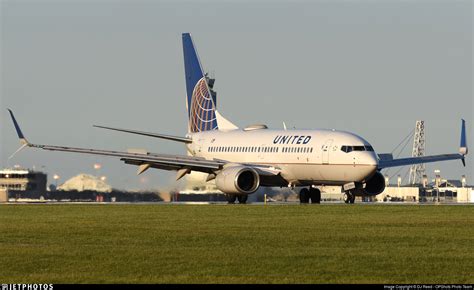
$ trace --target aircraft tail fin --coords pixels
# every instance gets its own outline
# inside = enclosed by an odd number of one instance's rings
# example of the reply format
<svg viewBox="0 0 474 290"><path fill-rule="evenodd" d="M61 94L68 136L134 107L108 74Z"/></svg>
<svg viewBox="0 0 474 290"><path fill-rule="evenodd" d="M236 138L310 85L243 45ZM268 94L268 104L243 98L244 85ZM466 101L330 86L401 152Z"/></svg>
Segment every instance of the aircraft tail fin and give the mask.
<svg viewBox="0 0 474 290"><path fill-rule="evenodd" d="M182 33L182 39L184 60L186 84L187 97L186 101L188 113L188 132L199 132L219 129L218 128L216 113L216 105L210 90L206 76L203 71L200 61L191 36L189 33Z"/></svg>

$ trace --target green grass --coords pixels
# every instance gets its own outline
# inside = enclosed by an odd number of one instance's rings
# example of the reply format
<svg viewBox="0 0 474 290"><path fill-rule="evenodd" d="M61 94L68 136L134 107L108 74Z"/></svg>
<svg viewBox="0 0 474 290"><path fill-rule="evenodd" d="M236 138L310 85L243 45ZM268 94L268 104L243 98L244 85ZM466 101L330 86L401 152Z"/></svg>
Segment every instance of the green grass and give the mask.
<svg viewBox="0 0 474 290"><path fill-rule="evenodd" d="M0 213L0 282L5 283L280 283L474 283L474 206L358 205L309 205L305 206L215 205L1 205Z"/></svg>

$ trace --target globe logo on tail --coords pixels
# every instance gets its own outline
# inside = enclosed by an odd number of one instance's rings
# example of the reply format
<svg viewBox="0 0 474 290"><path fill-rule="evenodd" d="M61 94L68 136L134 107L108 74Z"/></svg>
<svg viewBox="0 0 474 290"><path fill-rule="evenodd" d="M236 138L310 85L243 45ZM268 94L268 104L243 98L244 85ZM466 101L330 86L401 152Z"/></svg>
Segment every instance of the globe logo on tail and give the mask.
<svg viewBox="0 0 474 290"><path fill-rule="evenodd" d="M217 129L217 124L214 104L210 95L205 76L196 83L192 95L190 111L190 132L199 132L212 130Z"/></svg>

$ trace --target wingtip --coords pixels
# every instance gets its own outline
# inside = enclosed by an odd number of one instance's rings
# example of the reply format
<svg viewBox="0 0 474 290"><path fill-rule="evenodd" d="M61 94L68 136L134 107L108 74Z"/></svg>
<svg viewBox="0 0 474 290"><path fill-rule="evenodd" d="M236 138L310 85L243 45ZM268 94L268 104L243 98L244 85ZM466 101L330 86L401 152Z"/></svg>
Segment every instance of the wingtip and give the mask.
<svg viewBox="0 0 474 290"><path fill-rule="evenodd" d="M19 139L20 139L20 143L21 145L25 145L29 144L29 143L25 137L14 115L12 110L11 109L7 109L9 112L11 116L12 121Z"/></svg>
<svg viewBox="0 0 474 290"><path fill-rule="evenodd" d="M468 147L467 142L465 125L465 121L464 119L460 119L462 120L461 131L460 150L459 148L460 154L465 155L467 155L468 151Z"/></svg>

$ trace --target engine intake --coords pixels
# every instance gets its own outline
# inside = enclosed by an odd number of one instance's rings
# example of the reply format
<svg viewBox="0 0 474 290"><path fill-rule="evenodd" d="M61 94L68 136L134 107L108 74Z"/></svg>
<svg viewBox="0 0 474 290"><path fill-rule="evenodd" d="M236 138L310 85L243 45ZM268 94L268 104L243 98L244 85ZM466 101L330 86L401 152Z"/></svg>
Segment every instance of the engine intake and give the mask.
<svg viewBox="0 0 474 290"><path fill-rule="evenodd" d="M216 177L216 185L218 189L225 193L232 194L249 194L253 193L257 190L259 186L260 180L258 173L252 168L240 166L234 166L223 169Z"/></svg>
<svg viewBox="0 0 474 290"><path fill-rule="evenodd" d="M383 175L379 172L377 171L366 183L364 190L366 194L371 195L375 195L379 194L383 192L385 188L385 179Z"/></svg>

